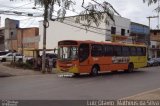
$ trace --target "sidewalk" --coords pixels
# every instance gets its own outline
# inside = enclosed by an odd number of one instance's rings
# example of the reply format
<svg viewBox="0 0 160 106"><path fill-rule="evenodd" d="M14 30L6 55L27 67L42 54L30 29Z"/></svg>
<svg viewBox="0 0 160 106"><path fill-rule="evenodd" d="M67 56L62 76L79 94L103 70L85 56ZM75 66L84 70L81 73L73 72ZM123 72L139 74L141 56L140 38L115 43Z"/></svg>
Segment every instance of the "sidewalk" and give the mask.
<svg viewBox="0 0 160 106"><path fill-rule="evenodd" d="M13 75L6 73L0 72L0 77L8 77L13 76Z"/></svg>
<svg viewBox="0 0 160 106"><path fill-rule="evenodd" d="M128 97L121 99L122 100L160 100L160 88L153 90L144 92L139 94Z"/></svg>
<svg viewBox="0 0 160 106"><path fill-rule="evenodd" d="M15 76L31 75L38 75L43 74L39 71L30 70L26 69L22 69L11 67L6 66L7 63L0 63L0 77L4 77Z"/></svg>

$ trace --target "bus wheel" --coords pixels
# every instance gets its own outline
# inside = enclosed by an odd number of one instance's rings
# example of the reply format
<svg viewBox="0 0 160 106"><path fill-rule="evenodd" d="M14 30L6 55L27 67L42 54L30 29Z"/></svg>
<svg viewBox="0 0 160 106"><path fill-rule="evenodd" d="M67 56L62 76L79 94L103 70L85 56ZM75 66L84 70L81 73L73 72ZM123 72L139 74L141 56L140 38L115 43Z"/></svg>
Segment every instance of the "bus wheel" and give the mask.
<svg viewBox="0 0 160 106"><path fill-rule="evenodd" d="M128 69L124 71L126 72L130 72L128 73L133 72L134 68L134 66L131 62L128 66Z"/></svg>
<svg viewBox="0 0 160 106"><path fill-rule="evenodd" d="M91 71L90 75L95 76L99 75L98 74L99 68L97 66L93 66Z"/></svg>

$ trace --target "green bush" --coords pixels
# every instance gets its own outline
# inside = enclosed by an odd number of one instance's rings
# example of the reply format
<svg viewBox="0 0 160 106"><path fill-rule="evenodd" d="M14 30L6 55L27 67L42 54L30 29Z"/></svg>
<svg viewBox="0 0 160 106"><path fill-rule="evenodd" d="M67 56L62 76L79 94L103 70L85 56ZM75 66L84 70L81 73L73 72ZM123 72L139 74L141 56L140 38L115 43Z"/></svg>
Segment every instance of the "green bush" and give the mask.
<svg viewBox="0 0 160 106"><path fill-rule="evenodd" d="M33 65L28 63L18 62L12 62L11 65L15 67L27 69L32 69L33 67Z"/></svg>
<svg viewBox="0 0 160 106"><path fill-rule="evenodd" d="M34 68L32 67L34 66L28 63L23 63L23 68L30 69Z"/></svg>

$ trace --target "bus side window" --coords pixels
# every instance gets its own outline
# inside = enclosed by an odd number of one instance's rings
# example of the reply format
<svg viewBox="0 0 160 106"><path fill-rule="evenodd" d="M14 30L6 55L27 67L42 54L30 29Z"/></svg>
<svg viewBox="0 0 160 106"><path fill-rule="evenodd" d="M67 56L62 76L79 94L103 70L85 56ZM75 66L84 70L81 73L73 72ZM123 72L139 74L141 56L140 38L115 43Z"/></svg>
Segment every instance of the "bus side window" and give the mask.
<svg viewBox="0 0 160 106"><path fill-rule="evenodd" d="M114 55L117 56L122 56L122 50L121 46L114 46Z"/></svg>
<svg viewBox="0 0 160 106"><path fill-rule="evenodd" d="M130 55L132 56L136 56L137 55L136 50L136 48L134 47L130 47Z"/></svg>
<svg viewBox="0 0 160 106"><path fill-rule="evenodd" d="M130 55L129 48L130 47L124 46L122 48L122 55L125 56L129 56Z"/></svg>
<svg viewBox="0 0 160 106"><path fill-rule="evenodd" d="M95 57L98 56L103 56L103 46L99 44L94 44L92 45L91 56Z"/></svg>
<svg viewBox="0 0 160 106"><path fill-rule="evenodd" d="M89 56L89 44L81 44L79 48L79 61L82 62L86 60Z"/></svg>
<svg viewBox="0 0 160 106"><path fill-rule="evenodd" d="M113 56L113 46L111 45L104 45L105 54L103 55L108 56Z"/></svg>
<svg viewBox="0 0 160 106"><path fill-rule="evenodd" d="M143 55L143 51L142 47L137 47L137 54L138 56L142 56Z"/></svg>

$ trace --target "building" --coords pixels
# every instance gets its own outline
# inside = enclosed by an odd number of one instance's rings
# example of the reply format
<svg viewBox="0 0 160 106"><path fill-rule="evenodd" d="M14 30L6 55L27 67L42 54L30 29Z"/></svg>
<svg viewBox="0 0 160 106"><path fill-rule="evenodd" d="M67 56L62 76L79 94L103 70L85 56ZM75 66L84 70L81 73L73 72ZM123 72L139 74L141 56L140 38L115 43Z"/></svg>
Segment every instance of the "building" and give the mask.
<svg viewBox="0 0 160 106"><path fill-rule="evenodd" d="M150 54L150 58L159 58L160 56L160 30L151 30L150 33L150 37L151 43L149 53Z"/></svg>
<svg viewBox="0 0 160 106"><path fill-rule="evenodd" d="M0 51L4 51L5 49L5 45L4 42L5 44L4 34L5 28L0 28Z"/></svg>
<svg viewBox="0 0 160 106"><path fill-rule="evenodd" d="M12 41L17 39L17 30L19 27L19 21L17 20L15 20L7 18L5 20L5 29L4 33L5 35L4 40L5 38L5 49L8 50L12 50L12 51L16 49L14 45L16 44L12 43L14 42Z"/></svg>
<svg viewBox="0 0 160 106"><path fill-rule="evenodd" d="M65 18L63 22L57 21L49 21L49 26L47 29L46 42L46 49L51 50L57 48L58 41L63 40L83 40L104 41L112 41L116 34L116 37L121 39L125 38L125 39L130 37L131 38L133 37L134 42L142 42L148 44L149 40L148 38L149 36L149 27L144 25L132 22L128 19L118 16L114 16L115 23L111 20L109 20L109 24L107 24L103 22L98 26L100 27L96 27L96 25L92 24L89 29L86 29L85 24L85 22L77 23L75 23L75 18L78 16L73 16ZM33 56L33 51L39 50L37 51L39 51L43 49L43 21L40 22L39 30L38 28L18 28L18 21L14 22L13 20L9 19L12 22L6 22L6 26L8 26L5 30L5 48L9 50L15 50L19 52L23 52L26 56ZM12 28L8 28L10 23L14 23L14 25L12 25ZM9 29L13 29L9 31L8 32ZM12 36L10 35L14 35L14 37Z"/></svg>
<svg viewBox="0 0 160 106"><path fill-rule="evenodd" d="M114 23L111 19L109 22L109 24L103 23L100 24L99 27L96 27L93 23L87 31L85 28L85 22L81 23L82 24L75 23L74 19L75 19L76 16L71 16L73 17L69 17L65 18L63 22L55 21L49 21L49 28L47 28L47 32L46 39L47 43L46 45L46 49L52 49L57 48L58 41L63 40L85 40L102 41L111 41L112 37L112 35L129 36L130 34L130 20L119 16L114 16L115 21ZM42 49L43 47L43 21L41 21L40 24L39 28L40 32L40 36L39 49Z"/></svg>
<svg viewBox="0 0 160 106"><path fill-rule="evenodd" d="M33 27L30 28L18 28L17 31L16 39L12 40L12 46L13 50L15 50L21 53L22 53L22 49L23 50L23 54L26 56L33 56L33 51L29 51L33 49L38 49L39 35L39 28ZM10 44L9 46L11 46Z"/></svg>
<svg viewBox="0 0 160 106"><path fill-rule="evenodd" d="M146 44L147 45L151 44L150 43L149 34L150 36L150 30L149 26L148 26L141 24L133 22L131 22L130 29L130 36L132 36L133 42L142 43Z"/></svg>
<svg viewBox="0 0 160 106"><path fill-rule="evenodd" d="M17 51L17 52L22 53L26 56L32 56L34 55L32 50L34 49L38 49L39 48L38 43L40 38L39 37L39 28L35 27L27 28L19 28L19 21L17 20L15 20L7 18L6 20L5 18L5 26L4 28L0 30L0 34L4 36L3 39L5 40L1 40L0 45L1 44L3 43L5 51L6 50ZM1 36L0 38L1 39Z"/></svg>

